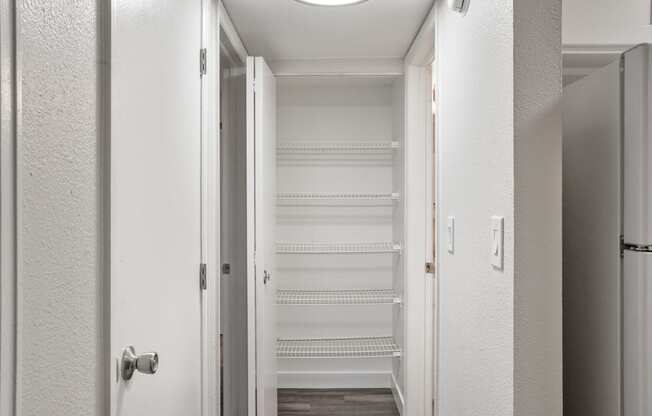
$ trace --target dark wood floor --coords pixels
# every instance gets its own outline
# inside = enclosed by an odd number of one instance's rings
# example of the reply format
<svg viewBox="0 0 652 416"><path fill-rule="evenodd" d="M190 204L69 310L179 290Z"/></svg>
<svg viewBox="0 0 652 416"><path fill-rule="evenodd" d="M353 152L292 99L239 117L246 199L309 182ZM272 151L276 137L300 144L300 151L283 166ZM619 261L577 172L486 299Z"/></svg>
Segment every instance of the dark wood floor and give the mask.
<svg viewBox="0 0 652 416"><path fill-rule="evenodd" d="M278 416L397 416L399 415L390 389L348 389L344 390L326 389L278 389Z"/></svg>

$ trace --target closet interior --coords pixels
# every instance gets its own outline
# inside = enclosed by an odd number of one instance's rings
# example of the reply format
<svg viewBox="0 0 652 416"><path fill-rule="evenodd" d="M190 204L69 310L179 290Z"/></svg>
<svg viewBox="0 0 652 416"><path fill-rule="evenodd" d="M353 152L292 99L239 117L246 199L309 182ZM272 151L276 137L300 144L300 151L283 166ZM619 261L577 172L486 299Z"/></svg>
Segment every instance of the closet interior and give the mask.
<svg viewBox="0 0 652 416"><path fill-rule="evenodd" d="M402 161L403 131L403 78L394 76L319 76L304 75L277 78L277 190L276 199L277 347L279 388L364 388L393 386L400 391L402 376L401 358L403 347L403 208L402 201L403 167Z"/></svg>
<svg viewBox="0 0 652 416"><path fill-rule="evenodd" d="M406 256L406 129L405 76L398 71L371 71L343 73L279 69L272 64L270 71L262 59L243 58L221 33L219 92L220 146L220 288L219 331L221 342L221 403L223 415L253 415L277 400L269 397L269 385L279 389L381 389L401 413L410 394L408 385L419 386L405 364L408 350ZM272 259L259 257L267 243L260 239L258 227L264 227L266 238L273 234ZM274 187L272 199L257 199ZM262 145L273 140L277 145L263 150ZM272 170L262 165L275 160ZM413 354L412 363L424 362ZM276 172L272 181L265 172ZM276 218L270 228L268 218ZM271 353L275 339L275 358Z"/></svg>
<svg viewBox="0 0 652 416"><path fill-rule="evenodd" d="M255 346L259 313L263 300L258 298L266 289L275 288L275 326L263 330L276 338L276 386L280 389L391 389L397 408L402 410L405 400L406 371L403 365L406 351L404 255L405 249L404 162L404 77L399 75L277 75L275 82L276 181L273 272L264 274L272 283L261 290L247 266L253 263L248 245L248 178L253 174L249 158L252 142L247 139L246 65L225 43L221 51L220 102L220 142L221 270L219 332L222 341L221 378L222 415L252 414L250 409L256 406L256 377L262 357Z"/></svg>

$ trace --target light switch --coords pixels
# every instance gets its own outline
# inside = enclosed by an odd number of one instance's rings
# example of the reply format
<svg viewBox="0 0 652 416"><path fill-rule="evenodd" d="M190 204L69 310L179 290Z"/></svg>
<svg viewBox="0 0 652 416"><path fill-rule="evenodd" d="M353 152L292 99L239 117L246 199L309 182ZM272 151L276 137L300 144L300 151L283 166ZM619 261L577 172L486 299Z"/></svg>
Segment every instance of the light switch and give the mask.
<svg viewBox="0 0 652 416"><path fill-rule="evenodd" d="M447 226L447 248L449 253L454 253L454 249L455 229L455 217L451 216L448 217Z"/></svg>
<svg viewBox="0 0 652 416"><path fill-rule="evenodd" d="M491 219L490 253L490 258L492 266L497 269L502 270L503 266L503 252L504 230L504 218L500 216L492 216Z"/></svg>

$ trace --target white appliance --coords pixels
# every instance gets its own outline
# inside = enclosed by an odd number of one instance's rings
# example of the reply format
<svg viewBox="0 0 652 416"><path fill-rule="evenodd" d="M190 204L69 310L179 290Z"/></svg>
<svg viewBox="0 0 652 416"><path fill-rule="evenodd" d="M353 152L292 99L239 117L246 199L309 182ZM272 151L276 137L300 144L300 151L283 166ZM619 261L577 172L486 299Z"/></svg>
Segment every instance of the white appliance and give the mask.
<svg viewBox="0 0 652 416"><path fill-rule="evenodd" d="M563 122L564 157L563 161L564 275L564 415L596 415L648 416L652 414L652 129L652 47L646 44L632 48L611 64L568 86L564 91Z"/></svg>

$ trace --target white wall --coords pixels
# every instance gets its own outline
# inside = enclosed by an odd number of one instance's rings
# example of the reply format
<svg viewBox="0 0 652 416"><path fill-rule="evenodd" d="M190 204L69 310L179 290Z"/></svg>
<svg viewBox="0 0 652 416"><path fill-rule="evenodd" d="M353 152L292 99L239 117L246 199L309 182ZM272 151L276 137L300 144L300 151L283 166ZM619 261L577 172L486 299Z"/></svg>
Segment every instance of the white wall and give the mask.
<svg viewBox="0 0 652 416"><path fill-rule="evenodd" d="M516 8L511 0L490 2L472 1L466 16L453 13L440 1L438 8L438 121L440 177L440 261L439 408L441 416L500 415L561 415L561 145L560 122L557 108L561 90L559 1L537 3L533 0L520 0ZM494 214L505 217L504 268L496 271L489 262L490 219ZM447 216L455 216L455 253L447 253L445 227Z"/></svg>
<svg viewBox="0 0 652 416"><path fill-rule="evenodd" d="M514 273L515 415L552 416L562 414L562 193L561 71L561 0L514 0L514 181L515 232Z"/></svg>
<svg viewBox="0 0 652 416"><path fill-rule="evenodd" d="M405 189L403 185L405 176L404 152L406 148L405 131L405 79L401 77L400 81L395 81L392 87L393 105L392 137L401 143L400 148L395 151L392 156L392 190L401 193L401 199L395 205L393 210L392 231L395 241L405 240ZM392 332L395 340L403 352L402 356L392 360L392 388L394 392L396 401L400 411L401 400L405 400L405 391L406 373L405 369L406 345L406 327L405 322L407 305L404 301L403 304L392 308ZM395 256L392 266L392 272L393 288L402 299L406 300L406 280L403 272L405 268L405 250L401 256Z"/></svg>
<svg viewBox="0 0 652 416"><path fill-rule="evenodd" d="M438 64L440 161L440 228L442 243L439 247L440 268L439 401L440 416L513 415L514 391L514 326L514 184L513 149L514 145L513 88L513 9L511 0L501 0L494 2L473 1L467 15L463 17L450 11L444 2L439 2L438 19ZM491 215L505 216L504 271L495 271L489 263L489 228ZM455 253L446 252L445 225L447 216L455 216Z"/></svg>
<svg viewBox="0 0 652 416"><path fill-rule="evenodd" d="M621 167L620 162L621 108L620 61L616 61L564 89L563 103L563 153L564 265L564 409L567 416L585 415L604 416L618 415L621 407L620 389L621 355L621 304L620 300L621 274L620 238L621 232Z"/></svg>
<svg viewBox="0 0 652 416"><path fill-rule="evenodd" d="M582 45L635 44L645 42L652 42L652 29L650 25L652 17L649 0L563 0L563 39L564 45Z"/></svg>
<svg viewBox="0 0 652 416"><path fill-rule="evenodd" d="M31 0L18 2L22 84L22 110L18 165L21 187L18 203L22 221L18 229L20 258L19 283L23 292L19 299L19 385L18 409L21 415L99 415L102 404L101 295L99 235L100 212L98 163L98 45L97 4L93 1L67 1Z"/></svg>

